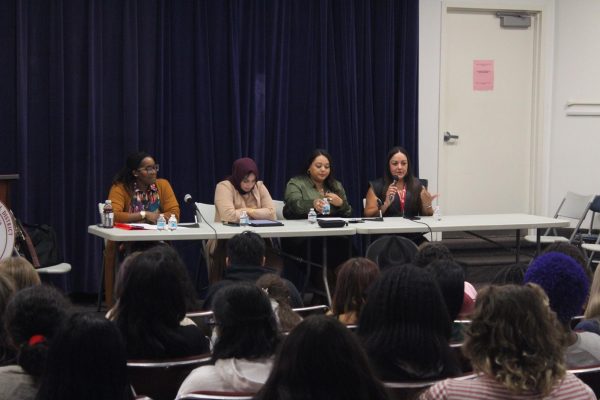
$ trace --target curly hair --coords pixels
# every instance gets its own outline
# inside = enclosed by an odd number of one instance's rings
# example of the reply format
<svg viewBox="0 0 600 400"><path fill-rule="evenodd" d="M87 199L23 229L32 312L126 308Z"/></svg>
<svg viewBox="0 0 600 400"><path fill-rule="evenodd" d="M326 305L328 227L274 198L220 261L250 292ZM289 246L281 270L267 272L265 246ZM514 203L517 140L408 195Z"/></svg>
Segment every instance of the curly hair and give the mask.
<svg viewBox="0 0 600 400"><path fill-rule="evenodd" d="M564 351L567 344L567 337L554 312L550 309L548 300L542 288L534 284L521 285L488 286L480 291L471 325L467 329L463 352L470 359L474 369L491 377L511 391L519 394L532 391L545 397L565 375L566 370L564 358Z"/></svg>

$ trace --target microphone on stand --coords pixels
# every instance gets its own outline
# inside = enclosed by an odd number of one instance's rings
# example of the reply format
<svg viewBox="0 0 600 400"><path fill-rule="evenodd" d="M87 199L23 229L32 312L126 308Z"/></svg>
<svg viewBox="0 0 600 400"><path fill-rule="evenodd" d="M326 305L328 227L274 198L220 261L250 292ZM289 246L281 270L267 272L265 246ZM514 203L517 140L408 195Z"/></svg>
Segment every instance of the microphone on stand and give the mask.
<svg viewBox="0 0 600 400"><path fill-rule="evenodd" d="M191 227L199 227L199 223L202 222L198 220L198 214L203 218L204 218L194 202L192 197L189 193L184 196L184 202L191 205L194 209L194 217L195 223L193 224L186 225L186 226Z"/></svg>

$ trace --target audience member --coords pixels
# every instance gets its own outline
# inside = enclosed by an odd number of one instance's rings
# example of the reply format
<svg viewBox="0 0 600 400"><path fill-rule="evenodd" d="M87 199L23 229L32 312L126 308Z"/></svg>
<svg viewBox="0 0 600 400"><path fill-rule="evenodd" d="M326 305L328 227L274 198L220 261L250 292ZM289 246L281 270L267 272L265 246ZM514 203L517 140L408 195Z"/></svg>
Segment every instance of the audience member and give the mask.
<svg viewBox="0 0 600 400"><path fill-rule="evenodd" d="M585 254L583 250L579 247L568 242L554 242L547 245L542 253L545 254L551 252L556 252L564 254L574 259L584 270L590 282L592 282L593 274L590 268L587 264L587 259Z"/></svg>
<svg viewBox="0 0 600 400"><path fill-rule="evenodd" d="M63 325L56 335L48 354L46 368L40 382L40 388L35 400L56 400L75 399L98 400L122 400L133 399L132 392L128 383L126 361L126 350L120 334L115 325L108 320L91 315L81 313L72 315Z"/></svg>
<svg viewBox="0 0 600 400"><path fill-rule="evenodd" d="M525 272L527 268L527 264L520 263L513 264L501 267L492 279L491 284L496 285L515 284L519 285L523 284Z"/></svg>
<svg viewBox="0 0 600 400"><path fill-rule="evenodd" d="M372 261L366 258L358 257L356 258L351 258L340 266L337 272L337 278L335 290L332 301L332 310L329 312L336 317L342 323L348 325L357 325L359 318L366 299L368 289L378 276L380 272L378 266Z"/></svg>
<svg viewBox="0 0 600 400"><path fill-rule="evenodd" d="M6 308L13 295L15 292L15 287L12 279L4 273L0 271L0 366L7 365L15 363L15 351L13 347L9 345L7 338L6 330L4 322Z"/></svg>
<svg viewBox="0 0 600 400"><path fill-rule="evenodd" d="M264 386L255 398L259 400L340 400L355 399L386 400L388 396L383 386L374 375L363 350L354 335L335 319L324 316L310 316L296 327L285 340L275 362L272 372Z"/></svg>
<svg viewBox="0 0 600 400"><path fill-rule="evenodd" d="M434 278L426 270L408 264L384 271L370 289L359 321L358 334L375 369L381 379L389 380L434 379L458 375L460 371L459 364L448 343L451 332L451 321L446 308L440 288Z"/></svg>
<svg viewBox="0 0 600 400"><path fill-rule="evenodd" d="M448 312L449 316L452 321L456 319L462 307L464 298L464 292L465 274L463 268L458 264L451 260L447 259L432 262L425 267L425 270L431 274L436 280L441 290Z"/></svg>
<svg viewBox="0 0 600 400"><path fill-rule="evenodd" d="M480 294L463 349L466 356L470 359L475 370L480 373L474 379L462 380L449 379L436 384L420 397L424 400L433 399L437 400L452 399L461 400L478 399L530 399L534 398L563 399L596 399L592 390L571 373L567 373L564 361L565 338L561 327L554 314L547 305L548 300L542 290L536 285L520 286L512 285L486 287Z"/></svg>
<svg viewBox="0 0 600 400"><path fill-rule="evenodd" d="M269 273L261 276L256 282L257 286L267 293L277 320L279 329L284 332L289 332L303 320L298 314L294 312L290 304L290 294L287 286L282 279L276 274Z"/></svg>
<svg viewBox="0 0 600 400"><path fill-rule="evenodd" d="M237 235L227 241L227 256L225 260L227 266L225 270L224 279L211 285L204 301L203 308L207 310L211 309L214 296L220 289L233 283L243 281L255 283L258 278L267 273L276 273L276 270L270 268L265 265L265 241L257 234L251 231L245 231ZM302 307L302 301L297 289L291 282L284 280L290 292L290 304L294 307Z"/></svg>
<svg viewBox="0 0 600 400"><path fill-rule="evenodd" d="M600 336L590 332L573 332L570 327L571 319L579 314L588 295L589 285L587 275L578 263L572 257L556 252L550 252L537 257L531 264L525 274L525 282L535 283L543 288L550 301L550 306L557 316L568 336L568 347L566 351L566 362L569 367L579 367L600 363Z"/></svg>
<svg viewBox="0 0 600 400"><path fill-rule="evenodd" d="M591 287L588 301L584 316L585 319L577 324L575 328L576 331L583 331L592 332L600 335L600 268L596 268Z"/></svg>
<svg viewBox="0 0 600 400"><path fill-rule="evenodd" d="M418 248L418 250L414 257L414 265L421 267L425 267L434 261L448 260L455 261L448 247L441 243L437 242L423 242Z"/></svg>
<svg viewBox="0 0 600 400"><path fill-rule="evenodd" d="M181 325L186 313L186 289L183 283L185 267L177 252L169 246L161 245L149 249L134 258L124 271L120 289L120 297L114 311L113 318L123 337L127 349L128 359L155 359L181 357L201 354L209 351L209 342L196 325Z"/></svg>
<svg viewBox="0 0 600 400"><path fill-rule="evenodd" d="M381 270L396 266L412 263L418 249L412 240L402 236L384 236L379 238L370 245L366 252L366 257L377 264Z"/></svg>
<svg viewBox="0 0 600 400"><path fill-rule="evenodd" d="M47 352L58 329L69 311L70 304L62 294L52 287L44 285L38 285L23 289L15 294L6 309L5 323L9 340L17 352L17 365L11 365L0 367L0 400L27 400L34 399L38 389L39 379L45 368Z"/></svg>
<svg viewBox="0 0 600 400"><path fill-rule="evenodd" d="M24 288L36 285L40 285L41 281L39 276L33 265L25 258L20 256L18 257L10 257L0 261L0 271L6 273L13 281L15 285L15 289L18 291Z"/></svg>
<svg viewBox="0 0 600 400"><path fill-rule="evenodd" d="M217 391L230 391L254 393L260 389L266 380L272 368L273 358L280 341L276 319L267 295L258 287L247 282L238 282L222 288L215 296L213 311L216 325L215 330L216 337L212 354L213 365L202 366L192 371L182 384L179 390L178 396L198 390Z"/></svg>

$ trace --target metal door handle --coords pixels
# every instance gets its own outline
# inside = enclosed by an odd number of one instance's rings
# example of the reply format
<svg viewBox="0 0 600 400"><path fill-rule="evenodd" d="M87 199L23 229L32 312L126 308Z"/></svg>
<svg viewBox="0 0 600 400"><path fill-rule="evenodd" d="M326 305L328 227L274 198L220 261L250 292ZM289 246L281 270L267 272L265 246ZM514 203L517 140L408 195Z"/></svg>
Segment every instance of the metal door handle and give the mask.
<svg viewBox="0 0 600 400"><path fill-rule="evenodd" d="M459 136L457 135L453 135L449 132L447 130L444 134L444 142L447 142L454 139L459 139Z"/></svg>

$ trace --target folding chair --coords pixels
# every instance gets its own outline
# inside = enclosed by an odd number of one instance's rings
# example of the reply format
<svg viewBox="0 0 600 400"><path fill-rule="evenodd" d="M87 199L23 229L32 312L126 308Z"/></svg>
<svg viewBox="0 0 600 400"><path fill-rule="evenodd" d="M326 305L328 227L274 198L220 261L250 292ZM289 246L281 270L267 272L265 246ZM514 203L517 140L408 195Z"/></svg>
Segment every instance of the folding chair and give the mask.
<svg viewBox="0 0 600 400"><path fill-rule="evenodd" d="M596 252L600 252L600 236L599 234L595 242L596 243L591 244L587 243L583 243L581 246L589 255L588 261L587 262L587 266L590 267L593 259Z"/></svg>
<svg viewBox="0 0 600 400"><path fill-rule="evenodd" d="M580 241L582 243L591 243L595 242L599 235L594 233L593 232L594 228L594 224L596 213L600 213L600 195L596 195L593 200L588 211L592 212L590 220L590 225L587 234L581 234Z"/></svg>
<svg viewBox="0 0 600 400"><path fill-rule="evenodd" d="M409 400L418 399L421 394L430 387L444 379L439 380L421 381L388 381L383 383L389 394L391 399L396 400ZM478 374L470 373L452 379L461 380L474 379Z"/></svg>
<svg viewBox="0 0 600 400"><path fill-rule="evenodd" d="M226 392L204 391L196 391L177 398L177 400L191 400L195 399L212 400L252 400L255 395L250 393L236 392Z"/></svg>
<svg viewBox="0 0 600 400"><path fill-rule="evenodd" d="M127 360L127 366L128 374L131 385L135 392L145 395L155 400L171 400L175 398L182 383L192 370L200 366L210 363L211 358L210 354L203 354L203 355L181 358L161 360Z"/></svg>
<svg viewBox="0 0 600 400"><path fill-rule="evenodd" d="M570 369L567 371L574 374L592 389L596 395L596 396L600 396L600 365L593 365L591 366L578 368L576 369Z"/></svg>
<svg viewBox="0 0 600 400"><path fill-rule="evenodd" d="M561 236L557 233L556 228L548 228L544 234L540 238L540 242L545 244L552 243L559 241L573 243L574 240L589 210L593 196L589 195L581 195L571 192L567 192L565 196L562 200L553 218L557 219L560 218L569 219L576 222L572 233L569 237ZM537 243L537 235L525 235L525 240L533 243Z"/></svg>
<svg viewBox="0 0 600 400"><path fill-rule="evenodd" d="M285 219L283 215L283 208L285 204L284 201L280 200L273 200L273 202L275 206L276 212L276 216L277 220L283 220Z"/></svg>

